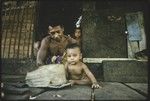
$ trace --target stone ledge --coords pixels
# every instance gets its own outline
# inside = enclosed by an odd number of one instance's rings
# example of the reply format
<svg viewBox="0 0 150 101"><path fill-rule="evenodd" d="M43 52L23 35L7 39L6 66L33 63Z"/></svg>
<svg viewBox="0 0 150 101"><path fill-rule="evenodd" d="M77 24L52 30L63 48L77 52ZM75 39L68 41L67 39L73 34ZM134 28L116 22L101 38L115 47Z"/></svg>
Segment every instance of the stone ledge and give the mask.
<svg viewBox="0 0 150 101"><path fill-rule="evenodd" d="M143 61L127 60L123 61L125 60L120 61L116 60L117 61L108 61L104 60L102 64L104 76L104 81L107 82L117 82L132 83L147 83L148 81L148 67L147 62Z"/></svg>
<svg viewBox="0 0 150 101"><path fill-rule="evenodd" d="M148 84L144 83L125 83L125 85L126 85L132 89L146 96L148 96Z"/></svg>

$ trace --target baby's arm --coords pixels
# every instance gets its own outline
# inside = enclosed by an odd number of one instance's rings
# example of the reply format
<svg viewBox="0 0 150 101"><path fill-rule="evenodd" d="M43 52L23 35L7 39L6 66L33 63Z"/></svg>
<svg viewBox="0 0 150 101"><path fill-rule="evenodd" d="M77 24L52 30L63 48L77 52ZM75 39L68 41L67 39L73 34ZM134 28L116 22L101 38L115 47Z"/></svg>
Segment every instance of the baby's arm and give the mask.
<svg viewBox="0 0 150 101"><path fill-rule="evenodd" d="M72 84L70 85L78 84L82 85L87 84L91 84L91 82L87 79L82 79L80 80L70 80L68 81Z"/></svg>
<svg viewBox="0 0 150 101"><path fill-rule="evenodd" d="M67 79L68 77L68 68L67 70L68 66L68 63L66 62L64 66L65 68L65 73Z"/></svg>
<svg viewBox="0 0 150 101"><path fill-rule="evenodd" d="M92 88L101 88L101 87L98 83L95 77L94 76L85 64L83 64L83 68L87 76L88 76L92 83Z"/></svg>

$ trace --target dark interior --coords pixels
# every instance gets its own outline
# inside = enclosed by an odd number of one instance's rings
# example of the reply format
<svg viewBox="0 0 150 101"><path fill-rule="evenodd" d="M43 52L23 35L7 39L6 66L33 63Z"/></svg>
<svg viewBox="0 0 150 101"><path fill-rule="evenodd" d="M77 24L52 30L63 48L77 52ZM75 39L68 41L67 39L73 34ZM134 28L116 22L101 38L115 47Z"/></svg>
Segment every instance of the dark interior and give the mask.
<svg viewBox="0 0 150 101"><path fill-rule="evenodd" d="M65 29L65 33L66 35L74 33L73 32L73 30L75 26L75 24L82 12L82 2L73 0L74 1L67 0L69 1L53 1L55 0L49 1L48 0L43 2L41 1L39 1L39 10L38 25L37 32L39 32L35 34L37 34L36 39L36 40L40 40L47 34L48 26L51 25L58 23L63 24Z"/></svg>

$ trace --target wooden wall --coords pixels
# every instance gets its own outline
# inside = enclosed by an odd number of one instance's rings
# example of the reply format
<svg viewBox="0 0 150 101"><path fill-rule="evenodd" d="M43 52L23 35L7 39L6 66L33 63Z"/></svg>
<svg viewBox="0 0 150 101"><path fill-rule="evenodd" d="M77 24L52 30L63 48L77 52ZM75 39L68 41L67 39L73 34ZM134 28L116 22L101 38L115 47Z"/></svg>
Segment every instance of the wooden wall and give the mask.
<svg viewBox="0 0 150 101"><path fill-rule="evenodd" d="M23 1L21 2L17 1L13 0L15 1L3 1L2 8L2 39L1 50L1 54L2 58L19 58L19 59L23 58L27 58L31 57L32 51L33 37L35 24L36 14L36 2L34 1Z"/></svg>

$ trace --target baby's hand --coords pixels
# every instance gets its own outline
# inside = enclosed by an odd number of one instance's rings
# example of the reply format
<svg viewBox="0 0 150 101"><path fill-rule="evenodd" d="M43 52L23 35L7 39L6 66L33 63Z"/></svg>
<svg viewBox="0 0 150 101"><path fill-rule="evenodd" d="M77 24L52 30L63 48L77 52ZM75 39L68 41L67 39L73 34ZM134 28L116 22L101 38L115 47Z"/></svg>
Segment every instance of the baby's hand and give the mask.
<svg viewBox="0 0 150 101"><path fill-rule="evenodd" d="M92 84L92 88L103 88L96 82Z"/></svg>
<svg viewBox="0 0 150 101"><path fill-rule="evenodd" d="M75 82L73 81L75 80L70 80L68 81L72 84L70 85L73 86Z"/></svg>
<svg viewBox="0 0 150 101"><path fill-rule="evenodd" d="M55 62L57 58L58 57L54 56L51 58L51 62L54 63L55 63Z"/></svg>

